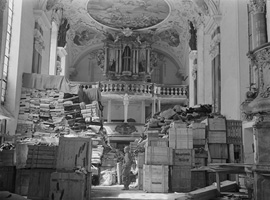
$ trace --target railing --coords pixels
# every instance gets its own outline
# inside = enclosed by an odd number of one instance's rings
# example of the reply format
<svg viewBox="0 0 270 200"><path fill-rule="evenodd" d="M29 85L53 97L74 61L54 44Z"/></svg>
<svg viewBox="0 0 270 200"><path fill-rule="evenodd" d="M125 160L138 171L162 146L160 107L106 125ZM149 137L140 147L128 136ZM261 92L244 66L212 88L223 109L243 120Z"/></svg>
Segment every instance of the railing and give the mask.
<svg viewBox="0 0 270 200"><path fill-rule="evenodd" d="M188 96L188 86L184 85L167 85L151 83L144 82L124 81L103 81L99 82L77 82L75 83L80 84L83 88L100 88L101 94L124 94L126 93L130 95L135 94L140 95L153 96L155 95L161 97L183 98L187 98Z"/></svg>

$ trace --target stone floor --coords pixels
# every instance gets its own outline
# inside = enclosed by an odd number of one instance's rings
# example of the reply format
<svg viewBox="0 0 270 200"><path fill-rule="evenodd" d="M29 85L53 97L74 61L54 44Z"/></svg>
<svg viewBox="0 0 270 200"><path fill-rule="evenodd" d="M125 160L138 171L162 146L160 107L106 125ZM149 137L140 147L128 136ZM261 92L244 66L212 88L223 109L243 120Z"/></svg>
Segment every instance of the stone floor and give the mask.
<svg viewBox="0 0 270 200"><path fill-rule="evenodd" d="M147 193L141 190L135 189L126 190L122 190L123 186L121 185L114 185L112 186L92 186L91 193L91 200L173 200L177 199L181 197L185 197L185 193L170 193L166 194L162 193Z"/></svg>

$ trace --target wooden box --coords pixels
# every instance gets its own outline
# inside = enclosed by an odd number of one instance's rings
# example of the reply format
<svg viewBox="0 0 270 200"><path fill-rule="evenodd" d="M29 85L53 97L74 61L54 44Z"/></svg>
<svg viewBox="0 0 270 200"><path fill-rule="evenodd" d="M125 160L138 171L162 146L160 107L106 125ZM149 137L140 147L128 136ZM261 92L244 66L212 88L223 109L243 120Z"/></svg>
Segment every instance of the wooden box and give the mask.
<svg viewBox="0 0 270 200"><path fill-rule="evenodd" d="M205 140L206 136L206 129L205 131L206 127L205 124L199 123L195 123L192 125L193 139Z"/></svg>
<svg viewBox="0 0 270 200"><path fill-rule="evenodd" d="M77 167L83 167L89 172L91 172L91 165L92 149L92 145L91 138L73 137L60 137L59 142L58 153L56 167L57 170L72 171Z"/></svg>
<svg viewBox="0 0 270 200"><path fill-rule="evenodd" d="M15 184L16 170L14 166L3 166L1 167L0 168L0 191L8 191L12 193L15 191Z"/></svg>
<svg viewBox="0 0 270 200"><path fill-rule="evenodd" d="M89 200L91 195L91 173L86 174L80 173L76 173L72 172L68 173L63 172L59 173L60 172L55 172L51 174L50 191L50 200Z"/></svg>
<svg viewBox="0 0 270 200"><path fill-rule="evenodd" d="M145 157L145 164L148 165L172 165L173 163L173 149L168 147L148 147L146 148Z"/></svg>
<svg viewBox="0 0 270 200"><path fill-rule="evenodd" d="M164 165L144 165L143 168L143 190L148 192L157 193L167 193L169 188L168 185L168 181L169 171L168 166Z"/></svg>
<svg viewBox="0 0 270 200"><path fill-rule="evenodd" d="M151 138L159 138L160 130L160 128L156 129L153 129L149 128L146 132L146 134L148 139Z"/></svg>
<svg viewBox="0 0 270 200"><path fill-rule="evenodd" d="M204 139L193 139L193 146L204 146L206 142L206 140Z"/></svg>
<svg viewBox="0 0 270 200"><path fill-rule="evenodd" d="M227 129L227 142L228 144L232 144L241 145L243 143L242 138L242 121L240 120L228 120L226 121Z"/></svg>
<svg viewBox="0 0 270 200"><path fill-rule="evenodd" d="M204 170L198 171L200 170L192 170L191 173L191 190L195 190L201 188L206 187L207 183L207 172Z"/></svg>
<svg viewBox="0 0 270 200"><path fill-rule="evenodd" d="M17 169L16 172L16 178L15 189L15 193L23 196L27 196L28 194L29 181L30 175L30 171L32 170L28 169Z"/></svg>
<svg viewBox="0 0 270 200"><path fill-rule="evenodd" d="M29 184L28 191L28 195L27 197L32 200L48 200L49 198L50 183L50 179L51 173L52 173L56 170L50 169L31 169L30 171Z"/></svg>
<svg viewBox="0 0 270 200"><path fill-rule="evenodd" d="M193 147L193 141L192 130L189 128L172 128L172 126L169 130L169 147L173 148L174 149L192 149Z"/></svg>
<svg viewBox="0 0 270 200"><path fill-rule="evenodd" d="M169 141L167 138L149 138L147 142L147 146L163 147L168 147Z"/></svg>
<svg viewBox="0 0 270 200"><path fill-rule="evenodd" d="M15 150L2 150L4 151L0 151L0 167L3 166L15 166Z"/></svg>
<svg viewBox="0 0 270 200"><path fill-rule="evenodd" d="M212 158L211 161L211 163L227 163L227 159L216 159Z"/></svg>
<svg viewBox="0 0 270 200"><path fill-rule="evenodd" d="M170 187L172 192L190 192L191 190L191 167L189 166L171 166L170 169L170 178L171 182L170 183Z"/></svg>
<svg viewBox="0 0 270 200"><path fill-rule="evenodd" d="M26 164L26 168L42 168L47 169L45 168L51 169L55 169L56 167L56 163L58 147L56 146L44 146L32 145L28 145L28 151Z"/></svg>
<svg viewBox="0 0 270 200"><path fill-rule="evenodd" d="M182 166L186 165L189 166L193 166L194 164L194 150L192 149L174 149L173 152L173 165L178 165Z"/></svg>
<svg viewBox="0 0 270 200"><path fill-rule="evenodd" d="M223 130L221 131L226 131L226 119L224 118L208 118L208 129L211 130L219 131Z"/></svg>
<svg viewBox="0 0 270 200"><path fill-rule="evenodd" d="M207 159L205 158L195 157L195 161L194 164L196 168L203 167L201 166L206 166L207 164Z"/></svg>
<svg viewBox="0 0 270 200"><path fill-rule="evenodd" d="M226 131L208 131L208 143L219 143L224 144L222 143L226 144L227 142L227 138Z"/></svg>
<svg viewBox="0 0 270 200"><path fill-rule="evenodd" d="M211 158L212 159L228 159L228 145L226 144L209 144L209 146L208 146Z"/></svg>

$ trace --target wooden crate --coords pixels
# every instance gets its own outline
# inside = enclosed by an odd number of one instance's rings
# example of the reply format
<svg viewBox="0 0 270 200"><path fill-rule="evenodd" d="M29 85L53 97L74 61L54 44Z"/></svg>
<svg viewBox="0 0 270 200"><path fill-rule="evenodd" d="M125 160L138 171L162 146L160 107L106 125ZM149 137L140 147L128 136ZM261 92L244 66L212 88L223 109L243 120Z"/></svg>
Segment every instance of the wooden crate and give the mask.
<svg viewBox="0 0 270 200"><path fill-rule="evenodd" d="M173 149L168 147L146 147L145 158L145 164L148 165L172 165L173 163Z"/></svg>
<svg viewBox="0 0 270 200"><path fill-rule="evenodd" d="M15 191L15 184L16 170L14 166L3 166L1 167L0 168L0 191L8 191L12 193Z"/></svg>
<svg viewBox="0 0 270 200"><path fill-rule="evenodd" d="M149 138L147 142L147 146L151 146L162 147L168 147L169 141L167 138Z"/></svg>
<svg viewBox="0 0 270 200"><path fill-rule="evenodd" d="M201 123L194 123L192 126L193 139L200 140L205 140L206 136L206 125Z"/></svg>
<svg viewBox="0 0 270 200"><path fill-rule="evenodd" d="M31 169L30 174L29 180L28 195L27 197L32 200L47 200L49 199L50 183L50 179L51 173L52 173L56 170L52 169Z"/></svg>
<svg viewBox="0 0 270 200"><path fill-rule="evenodd" d="M196 168L203 167L201 166L206 166L207 164L207 159L205 158L195 157L195 161L194 164Z"/></svg>
<svg viewBox="0 0 270 200"><path fill-rule="evenodd" d="M158 128L156 129L152 128L154 129L149 128L146 132L147 137L148 139L151 138L159 138L160 130L162 129Z"/></svg>
<svg viewBox="0 0 270 200"><path fill-rule="evenodd" d="M164 165L144 165L143 168L143 190L148 192L159 193L167 193L169 189L168 184L169 169L168 166Z"/></svg>
<svg viewBox="0 0 270 200"><path fill-rule="evenodd" d="M55 172L51 174L50 191L50 200L86 200L91 199L91 173L86 174L70 172L71 173L64 172L58 173L60 172Z"/></svg>
<svg viewBox="0 0 270 200"><path fill-rule="evenodd" d="M51 169L55 169L56 167L56 163L58 147L56 146L44 146L32 145L28 145L28 151L26 164L26 168L42 168L47 169L45 168Z"/></svg>
<svg viewBox="0 0 270 200"><path fill-rule="evenodd" d="M130 142L130 151L133 152L135 151L138 145L138 143L136 142Z"/></svg>
<svg viewBox="0 0 270 200"><path fill-rule="evenodd" d="M29 181L30 177L30 171L32 170L28 169L17 169L16 172L16 178L15 189L15 193L23 196L27 196L28 194Z"/></svg>
<svg viewBox="0 0 270 200"><path fill-rule="evenodd" d="M15 150L2 150L4 151L0 151L0 167L5 166L15 166Z"/></svg>
<svg viewBox="0 0 270 200"><path fill-rule="evenodd" d="M205 139L193 139L193 146L201 146L205 145L206 141Z"/></svg>
<svg viewBox="0 0 270 200"><path fill-rule="evenodd" d="M19 169L26 168L27 157L28 153L28 144L18 143L17 142L15 150L16 152L16 168Z"/></svg>
<svg viewBox="0 0 270 200"><path fill-rule="evenodd" d="M56 167L57 170L72 171L77 167L83 167L89 172L91 172L91 165L92 149L92 145L91 138L73 137L60 137L59 140L59 144L57 160Z"/></svg>
<svg viewBox="0 0 270 200"><path fill-rule="evenodd" d="M209 144L208 146L211 158L212 159L227 159L229 158L228 149L228 145L226 144Z"/></svg>
<svg viewBox="0 0 270 200"><path fill-rule="evenodd" d="M179 121L173 121L170 125L171 128L187 128L187 124L185 122Z"/></svg>
<svg viewBox="0 0 270 200"><path fill-rule="evenodd" d="M232 144L241 145L243 143L242 138L242 121L240 120L226 120L227 132L227 142L228 144Z"/></svg>
<svg viewBox="0 0 270 200"><path fill-rule="evenodd" d="M175 166L175 165L170 167L170 178L171 182L170 183L170 187L172 192L190 192L191 190L191 167L189 166Z"/></svg>
<svg viewBox="0 0 270 200"><path fill-rule="evenodd" d="M192 149L193 147L193 143L192 130L189 128L175 128L171 127L169 130L169 147L173 148L174 149Z"/></svg>
<svg viewBox="0 0 270 200"><path fill-rule="evenodd" d="M139 168L142 168L145 163L145 153L138 153L137 160L137 164Z"/></svg>
<svg viewBox="0 0 270 200"><path fill-rule="evenodd" d="M206 187L207 183L207 172L204 170L192 170L191 173L191 190L196 190L200 188Z"/></svg>
<svg viewBox="0 0 270 200"><path fill-rule="evenodd" d="M227 142L227 140L226 131L210 131L209 129L208 134L208 141L209 145L211 143L215 143L226 144Z"/></svg>
<svg viewBox="0 0 270 200"><path fill-rule="evenodd" d="M183 166L185 165L190 166L194 166L194 149L174 149L173 152L173 165L178 165Z"/></svg>
<svg viewBox="0 0 270 200"><path fill-rule="evenodd" d="M211 130L219 131L223 130L221 131L226 131L226 119L224 118L208 118L208 129Z"/></svg>
<svg viewBox="0 0 270 200"><path fill-rule="evenodd" d="M207 172L207 186L211 185L216 182L216 173L212 172ZM228 180L227 175L228 174L222 173L219 174L220 180L220 182L227 180Z"/></svg>
<svg viewBox="0 0 270 200"><path fill-rule="evenodd" d="M227 159L211 159L211 163L227 163Z"/></svg>

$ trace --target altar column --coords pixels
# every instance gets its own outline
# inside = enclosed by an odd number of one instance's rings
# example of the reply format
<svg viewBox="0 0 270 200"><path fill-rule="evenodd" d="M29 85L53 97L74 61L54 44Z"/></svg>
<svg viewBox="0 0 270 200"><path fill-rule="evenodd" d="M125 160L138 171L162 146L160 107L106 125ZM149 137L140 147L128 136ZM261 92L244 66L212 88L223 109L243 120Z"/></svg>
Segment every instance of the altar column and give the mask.
<svg viewBox="0 0 270 200"><path fill-rule="evenodd" d="M107 122L111 122L111 100L108 100L108 104L107 115Z"/></svg>
<svg viewBox="0 0 270 200"><path fill-rule="evenodd" d="M128 113L129 98L128 94L126 93L124 96L123 100L124 108L124 123L127 123Z"/></svg>
<svg viewBox="0 0 270 200"><path fill-rule="evenodd" d="M144 124L145 124L145 101L144 99L141 103L141 123Z"/></svg>
<svg viewBox="0 0 270 200"><path fill-rule="evenodd" d="M154 97L152 105L152 118L156 112L156 97Z"/></svg>

